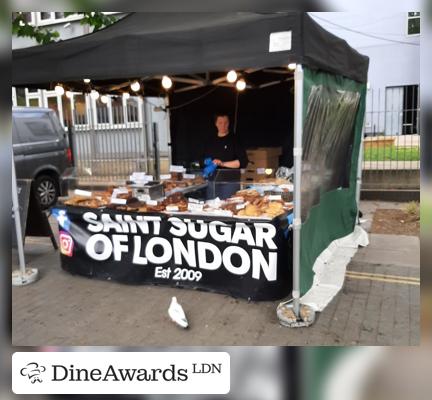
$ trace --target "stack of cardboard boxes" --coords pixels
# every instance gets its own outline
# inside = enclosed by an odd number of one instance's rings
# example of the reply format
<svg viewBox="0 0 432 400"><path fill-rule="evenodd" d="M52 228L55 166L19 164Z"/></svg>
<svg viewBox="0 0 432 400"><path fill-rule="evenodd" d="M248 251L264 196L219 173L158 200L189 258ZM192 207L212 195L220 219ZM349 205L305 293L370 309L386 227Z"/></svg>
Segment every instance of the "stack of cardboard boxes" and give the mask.
<svg viewBox="0 0 432 400"><path fill-rule="evenodd" d="M282 147L258 147L260 148L247 149L246 151L249 163L245 170L242 173L241 178L243 182L258 182L268 178L274 177L276 171L279 166L279 157L282 153Z"/></svg>

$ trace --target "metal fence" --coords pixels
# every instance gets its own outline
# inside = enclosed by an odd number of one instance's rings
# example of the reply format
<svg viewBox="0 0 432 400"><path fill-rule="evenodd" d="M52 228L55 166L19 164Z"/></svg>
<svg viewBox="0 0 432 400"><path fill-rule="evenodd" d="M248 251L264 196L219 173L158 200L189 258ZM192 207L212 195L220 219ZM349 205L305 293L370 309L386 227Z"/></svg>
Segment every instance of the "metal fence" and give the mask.
<svg viewBox="0 0 432 400"><path fill-rule="evenodd" d="M74 152L77 171L80 180L101 180L108 181L125 180L133 171L145 171L151 174L155 174L156 159L151 104L146 102L136 103L132 102L126 106L112 102L110 108L98 100L95 104L88 100L85 107L73 109L74 145ZM420 115L418 86L413 85L374 90L368 90L365 120L365 135L363 147L363 189L408 189L419 188L420 150L420 132L419 127ZM168 169L170 162L169 137L159 137L160 170L163 174Z"/></svg>
<svg viewBox="0 0 432 400"><path fill-rule="evenodd" d="M97 104L95 109L88 101L89 109L73 110L72 120L73 124L73 141L76 171L80 181L114 181L127 179L132 172L137 171L155 172L155 154L153 124L150 113L146 112L147 104L132 104L107 107L103 104ZM168 164L169 155L167 151L160 152L162 167ZM138 118L138 106L142 106L143 118Z"/></svg>
<svg viewBox="0 0 432 400"><path fill-rule="evenodd" d="M410 189L419 188L420 152L420 134L419 123L420 119L419 92L417 85L385 88L385 90L368 90L365 121L365 136L363 146L363 160L362 164L363 174L363 188L379 189Z"/></svg>

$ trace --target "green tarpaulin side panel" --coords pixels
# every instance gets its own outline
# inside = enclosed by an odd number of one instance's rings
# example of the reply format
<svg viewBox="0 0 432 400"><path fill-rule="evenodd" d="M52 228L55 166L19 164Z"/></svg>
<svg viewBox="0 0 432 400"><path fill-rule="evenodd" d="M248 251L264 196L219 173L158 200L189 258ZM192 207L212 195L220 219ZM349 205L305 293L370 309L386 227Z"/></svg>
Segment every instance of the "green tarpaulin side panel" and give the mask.
<svg viewBox="0 0 432 400"><path fill-rule="evenodd" d="M338 347L326 347L303 347L302 379L302 399L307 400L324 400L326 383L327 385L331 374L339 361L354 348Z"/></svg>
<svg viewBox="0 0 432 400"><path fill-rule="evenodd" d="M304 93L303 116L304 123L303 148L312 137L321 136L323 145L322 151L309 154L309 164L319 166L328 181L324 181L324 175L309 174L303 168L302 175L302 217L304 222L301 229L300 280L301 294L306 293L313 283L313 264L322 251L333 241L351 233L355 225L357 212L356 195L356 185L358 162L364 118L365 107L366 85L338 76L304 68ZM334 160L343 160L343 154L347 158L338 165L331 165ZM328 142L337 144L328 150ZM318 92L318 102L312 103ZM303 166L307 156L303 153ZM335 113L339 113L339 118L333 118ZM317 188L315 195L310 192ZM342 136L342 144L339 140Z"/></svg>

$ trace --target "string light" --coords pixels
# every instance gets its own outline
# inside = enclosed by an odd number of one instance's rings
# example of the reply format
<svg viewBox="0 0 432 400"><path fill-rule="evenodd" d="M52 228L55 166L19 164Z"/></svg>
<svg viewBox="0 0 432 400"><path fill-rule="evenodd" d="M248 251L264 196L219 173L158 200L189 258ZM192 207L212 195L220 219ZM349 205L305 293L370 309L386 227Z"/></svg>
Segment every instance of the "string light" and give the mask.
<svg viewBox="0 0 432 400"><path fill-rule="evenodd" d="M72 99L73 95L74 94L70 91L66 91L66 93L65 93L67 98Z"/></svg>
<svg viewBox="0 0 432 400"><path fill-rule="evenodd" d="M100 101L104 104L107 104L109 100L108 96L107 95L103 95L100 97Z"/></svg>
<svg viewBox="0 0 432 400"><path fill-rule="evenodd" d="M296 63L289 63L287 67L288 67L289 70L295 70L296 68Z"/></svg>
<svg viewBox="0 0 432 400"><path fill-rule="evenodd" d="M123 95L122 95L125 100L129 99L130 98L130 94L126 92L124 92Z"/></svg>
<svg viewBox="0 0 432 400"><path fill-rule="evenodd" d="M236 89L239 91L243 91L246 87L246 81L245 83L244 79L239 79L236 83Z"/></svg>
<svg viewBox="0 0 432 400"><path fill-rule="evenodd" d="M163 76L161 83L163 88L168 90L169 89L172 87L172 80L167 76Z"/></svg>
<svg viewBox="0 0 432 400"><path fill-rule="evenodd" d="M139 82L137 81L133 81L135 82L132 82L130 86L131 90L135 91L133 92L138 92L140 90L141 86Z"/></svg>
<svg viewBox="0 0 432 400"><path fill-rule="evenodd" d="M55 88L55 93L58 95L62 96L65 92L64 88L60 85L56 85Z"/></svg>
<svg viewBox="0 0 432 400"><path fill-rule="evenodd" d="M230 83L234 83L237 79L237 75L236 71L232 70L231 70L227 73L227 77L226 77L228 82Z"/></svg>
<svg viewBox="0 0 432 400"><path fill-rule="evenodd" d="M89 84L91 80L87 78L83 79L84 83L88 84L88 82Z"/></svg>
<svg viewBox="0 0 432 400"><path fill-rule="evenodd" d="M93 100L97 100L99 97L99 92L95 91L97 90L93 90L90 92L90 96Z"/></svg>

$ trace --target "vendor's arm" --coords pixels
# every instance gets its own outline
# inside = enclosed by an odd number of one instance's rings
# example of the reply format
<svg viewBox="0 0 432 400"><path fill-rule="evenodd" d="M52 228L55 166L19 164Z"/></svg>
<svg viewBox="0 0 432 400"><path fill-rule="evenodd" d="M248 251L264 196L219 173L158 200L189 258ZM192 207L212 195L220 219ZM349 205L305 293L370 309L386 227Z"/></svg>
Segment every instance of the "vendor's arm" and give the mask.
<svg viewBox="0 0 432 400"><path fill-rule="evenodd" d="M226 168L231 168L236 169L240 168L240 161L238 160L234 160L230 161L226 161L221 163L220 166Z"/></svg>
<svg viewBox="0 0 432 400"><path fill-rule="evenodd" d="M231 168L236 169L240 168L240 162L237 158L237 160L227 161L224 162L219 159L215 159L214 158L213 163L219 167L227 168Z"/></svg>

